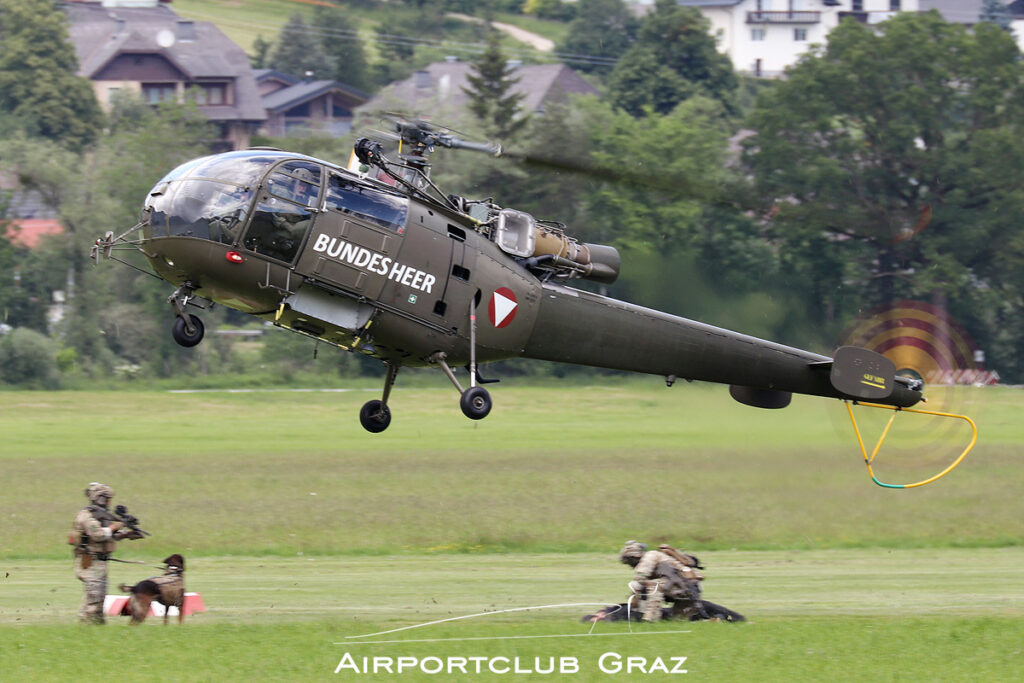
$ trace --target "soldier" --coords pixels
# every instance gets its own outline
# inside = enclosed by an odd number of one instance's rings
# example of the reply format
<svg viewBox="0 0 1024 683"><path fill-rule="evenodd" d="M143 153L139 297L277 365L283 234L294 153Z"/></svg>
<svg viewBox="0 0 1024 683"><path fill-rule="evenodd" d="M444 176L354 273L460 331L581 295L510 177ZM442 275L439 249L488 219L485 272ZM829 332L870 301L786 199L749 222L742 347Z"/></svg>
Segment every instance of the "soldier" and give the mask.
<svg viewBox="0 0 1024 683"><path fill-rule="evenodd" d="M701 597L700 583L703 579L698 559L694 556L678 551L667 545L661 545L658 550L647 550L647 545L636 541L628 541L620 552L620 561L635 568L634 581L629 584L635 596L630 601L641 614L643 620L651 622L658 621L663 617L662 604L666 601L672 603L671 617L685 619L708 618Z"/></svg>
<svg viewBox="0 0 1024 683"><path fill-rule="evenodd" d="M85 595L79 614L80 620L87 624L105 624L103 605L107 590L108 561L116 546L116 540L134 539L143 537L140 532L127 528L109 512L108 507L114 495L110 486L93 481L84 492L91 504L80 511L74 519L69 542L75 546L75 575L84 585Z"/></svg>

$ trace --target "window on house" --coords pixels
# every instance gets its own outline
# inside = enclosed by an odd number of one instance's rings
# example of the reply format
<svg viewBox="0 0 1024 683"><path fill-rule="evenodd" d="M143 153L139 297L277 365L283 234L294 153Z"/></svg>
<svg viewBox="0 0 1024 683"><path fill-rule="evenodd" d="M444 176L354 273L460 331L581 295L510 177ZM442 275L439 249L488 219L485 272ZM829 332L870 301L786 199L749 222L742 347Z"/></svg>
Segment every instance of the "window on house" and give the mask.
<svg viewBox="0 0 1024 683"><path fill-rule="evenodd" d="M141 88L143 97L149 104L156 104L163 101L172 101L176 100L176 85L172 83L144 83Z"/></svg>
<svg viewBox="0 0 1024 683"><path fill-rule="evenodd" d="M807 29L803 28L794 28L794 41L807 41Z"/></svg>
<svg viewBox="0 0 1024 683"><path fill-rule="evenodd" d="M852 11L857 12L864 12L864 5L863 0L852 0Z"/></svg>
<svg viewBox="0 0 1024 683"><path fill-rule="evenodd" d="M751 41L765 41L765 29L761 28L751 28Z"/></svg>
<svg viewBox="0 0 1024 683"><path fill-rule="evenodd" d="M227 104L226 89L225 84L198 84L191 87L196 103L200 105L220 105Z"/></svg>
<svg viewBox="0 0 1024 683"><path fill-rule="evenodd" d="M901 0L890 0L890 11L901 11Z"/></svg>

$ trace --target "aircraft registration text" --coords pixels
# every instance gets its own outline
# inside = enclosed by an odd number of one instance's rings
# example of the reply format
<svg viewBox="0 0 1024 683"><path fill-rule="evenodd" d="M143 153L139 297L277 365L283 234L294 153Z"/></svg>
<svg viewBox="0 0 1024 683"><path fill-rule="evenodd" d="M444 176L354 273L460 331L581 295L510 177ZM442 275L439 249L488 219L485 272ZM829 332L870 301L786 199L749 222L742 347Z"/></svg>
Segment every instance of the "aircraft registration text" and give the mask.
<svg viewBox="0 0 1024 683"><path fill-rule="evenodd" d="M363 270L385 276L390 280L423 292L431 293L436 280L435 276L399 262L392 258L338 238L321 233L316 236L312 247L315 252L322 253L335 260Z"/></svg>

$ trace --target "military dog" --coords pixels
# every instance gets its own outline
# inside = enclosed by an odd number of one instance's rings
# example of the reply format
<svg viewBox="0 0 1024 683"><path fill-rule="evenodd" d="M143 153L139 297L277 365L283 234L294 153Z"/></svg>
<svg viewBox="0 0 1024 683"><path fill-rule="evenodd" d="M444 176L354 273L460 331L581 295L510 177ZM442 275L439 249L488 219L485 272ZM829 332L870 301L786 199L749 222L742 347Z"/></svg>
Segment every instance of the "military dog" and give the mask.
<svg viewBox="0 0 1024 683"><path fill-rule="evenodd" d="M131 625L142 624L148 615L151 604L154 600L168 608L164 614L164 624L168 624L168 614L170 606L178 608L178 622L183 624L184 612L184 582L183 577L185 566L184 558L179 554L174 554L162 560L166 566L165 573L161 576L148 578L132 586L121 584L120 590L132 594L126 609L131 616Z"/></svg>

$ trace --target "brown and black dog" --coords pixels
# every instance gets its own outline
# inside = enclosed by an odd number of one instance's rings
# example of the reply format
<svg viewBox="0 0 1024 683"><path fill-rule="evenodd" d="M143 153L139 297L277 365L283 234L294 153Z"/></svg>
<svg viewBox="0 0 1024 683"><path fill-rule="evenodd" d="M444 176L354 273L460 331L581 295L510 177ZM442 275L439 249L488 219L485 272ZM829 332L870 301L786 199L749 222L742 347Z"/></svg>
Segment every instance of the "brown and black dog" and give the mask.
<svg viewBox="0 0 1024 683"><path fill-rule="evenodd" d="M132 586L121 584L120 589L132 594L127 606L128 612L131 616L131 625L142 624L148 615L153 600L165 606L164 624L168 623L169 607L178 608L178 622L182 624L184 616L184 576L185 565L184 558L179 554L174 554L162 560L166 566L165 573L161 576L148 578Z"/></svg>

